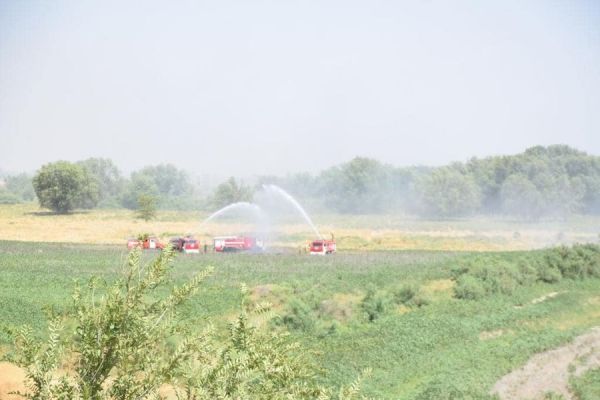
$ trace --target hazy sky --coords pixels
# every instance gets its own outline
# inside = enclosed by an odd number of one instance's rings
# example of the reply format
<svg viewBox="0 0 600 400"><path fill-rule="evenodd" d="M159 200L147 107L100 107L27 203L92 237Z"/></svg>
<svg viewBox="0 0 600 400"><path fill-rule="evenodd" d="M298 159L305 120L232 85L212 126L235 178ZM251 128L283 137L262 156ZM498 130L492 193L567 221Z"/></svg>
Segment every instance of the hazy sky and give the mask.
<svg viewBox="0 0 600 400"><path fill-rule="evenodd" d="M316 171L359 155L374 157L394 165L437 164L479 156L519 152L530 145L563 143L600 155L600 1L503 0L495 1L221 1L54 1L0 0L0 170L31 170L56 159L76 160L94 156L111 158L126 171L153 163L170 162L194 172L221 175L280 174L296 171Z"/></svg>

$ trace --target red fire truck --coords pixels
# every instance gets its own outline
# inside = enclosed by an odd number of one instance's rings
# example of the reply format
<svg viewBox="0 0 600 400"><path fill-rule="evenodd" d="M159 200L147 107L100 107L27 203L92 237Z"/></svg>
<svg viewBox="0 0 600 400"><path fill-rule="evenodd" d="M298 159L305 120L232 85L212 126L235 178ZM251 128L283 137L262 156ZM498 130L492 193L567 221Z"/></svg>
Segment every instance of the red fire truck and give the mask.
<svg viewBox="0 0 600 400"><path fill-rule="evenodd" d="M335 240L318 239L311 242L310 245L310 254L320 255L331 254L336 252L336 244Z"/></svg>
<svg viewBox="0 0 600 400"><path fill-rule="evenodd" d="M171 238L170 242L175 250L185 253L185 254L200 253L200 249L199 242L191 236L187 236L185 237L181 237Z"/></svg>
<svg viewBox="0 0 600 400"><path fill-rule="evenodd" d="M260 240L254 237L244 236L222 236L220 237L214 237L214 250L217 252L229 252L252 251L264 251L264 243Z"/></svg>
<svg viewBox="0 0 600 400"><path fill-rule="evenodd" d="M142 236L138 238L132 238L128 239L127 248L130 250L136 247L139 247L145 250L158 249L163 250L164 246L159 240L158 238L149 236Z"/></svg>

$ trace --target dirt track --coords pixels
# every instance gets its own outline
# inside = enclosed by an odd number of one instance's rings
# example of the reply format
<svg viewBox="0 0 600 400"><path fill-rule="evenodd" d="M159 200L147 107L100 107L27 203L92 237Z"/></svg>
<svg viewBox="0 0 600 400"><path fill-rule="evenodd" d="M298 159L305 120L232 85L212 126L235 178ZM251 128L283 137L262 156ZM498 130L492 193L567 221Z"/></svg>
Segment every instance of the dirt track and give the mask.
<svg viewBox="0 0 600 400"><path fill-rule="evenodd" d="M600 327L592 329L589 333L577 337L572 343L535 355L522 367L501 378L493 387L492 394L498 394L502 400L513 400L530 399L534 400L543 399L545 393L552 392L563 395L566 400L575 399L568 389L569 378L574 375L578 376L590 369L600 367Z"/></svg>
<svg viewBox="0 0 600 400"><path fill-rule="evenodd" d="M25 377L23 370L11 364L4 362L0 362L0 400L6 400L21 399L21 397L14 395L9 395L9 393L19 390L24 392L25 388L23 384Z"/></svg>

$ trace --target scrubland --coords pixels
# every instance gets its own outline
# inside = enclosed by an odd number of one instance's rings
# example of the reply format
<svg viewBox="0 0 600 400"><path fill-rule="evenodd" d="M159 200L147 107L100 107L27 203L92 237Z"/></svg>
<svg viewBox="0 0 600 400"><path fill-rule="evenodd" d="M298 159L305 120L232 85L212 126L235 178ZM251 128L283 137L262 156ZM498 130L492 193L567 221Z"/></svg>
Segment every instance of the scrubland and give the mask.
<svg viewBox="0 0 600 400"><path fill-rule="evenodd" d="M497 380L526 362L532 355L561 345L600 323L600 254L597 246L579 246L575 248L509 252L479 252L405 250L399 251L342 251L333 256L318 257L290 252L275 254L215 254L178 256L173 266L175 284L210 266L215 266L215 272L185 309L183 317L192 325L201 327L210 322L220 329L226 329L227 322L234 316L239 302L239 283L249 285L252 302L271 302L278 316L268 329L288 330L322 370L321 380L328 385L350 382L366 367L374 372L364 383L363 394L377 398L406 399L486 398ZM74 279L84 281L94 275L109 281L115 279L126 257L124 245L45 243L2 241L0 245L0 327L7 328L29 323L42 336L46 310L60 311L68 306ZM593 371L571 380L578 393L594 393L598 375ZM10 351L9 337L1 333L0 342L5 352Z"/></svg>

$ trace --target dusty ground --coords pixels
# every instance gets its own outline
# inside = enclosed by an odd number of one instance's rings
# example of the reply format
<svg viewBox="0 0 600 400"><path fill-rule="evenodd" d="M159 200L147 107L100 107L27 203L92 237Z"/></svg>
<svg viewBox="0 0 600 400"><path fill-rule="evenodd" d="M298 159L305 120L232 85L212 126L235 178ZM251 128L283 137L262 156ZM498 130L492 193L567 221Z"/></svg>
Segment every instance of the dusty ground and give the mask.
<svg viewBox="0 0 600 400"><path fill-rule="evenodd" d="M23 383L25 379L25 374L23 370L7 362L0 362L0 400L11 400L24 399L21 397L11 393L17 391L25 392L26 388ZM168 400L175 400L176 396L174 390L165 384L160 390L161 395Z"/></svg>
<svg viewBox="0 0 600 400"><path fill-rule="evenodd" d="M593 329L588 333L578 337L572 342L561 347L538 354L531 358L523 367L510 373L502 378L493 386L492 394L498 394L502 400L520 400L524 399L539 400L543 399L545 394L551 392L562 395L567 400L574 398L568 389L569 378L574 375L578 376L589 369L600 367L600 327Z"/></svg>
<svg viewBox="0 0 600 400"><path fill-rule="evenodd" d="M25 375L23 371L14 365L4 362L0 362L0 400L5 400L22 399L21 397L14 395L8 394L15 391L24 391L25 389L23 382L25 378Z"/></svg>

